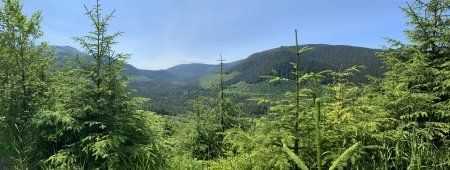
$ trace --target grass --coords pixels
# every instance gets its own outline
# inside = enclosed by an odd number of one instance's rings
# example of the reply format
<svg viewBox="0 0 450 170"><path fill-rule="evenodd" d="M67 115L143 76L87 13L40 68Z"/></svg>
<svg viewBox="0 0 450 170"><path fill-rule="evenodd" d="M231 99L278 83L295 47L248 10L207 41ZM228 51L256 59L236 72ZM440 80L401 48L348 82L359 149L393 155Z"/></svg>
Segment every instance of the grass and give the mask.
<svg viewBox="0 0 450 170"><path fill-rule="evenodd" d="M220 81L220 74L214 73L207 75L200 78L200 86L203 88L208 89L212 88L214 84L218 84ZM239 72L232 72L228 74L224 74L223 77L225 82L231 79L240 74Z"/></svg>

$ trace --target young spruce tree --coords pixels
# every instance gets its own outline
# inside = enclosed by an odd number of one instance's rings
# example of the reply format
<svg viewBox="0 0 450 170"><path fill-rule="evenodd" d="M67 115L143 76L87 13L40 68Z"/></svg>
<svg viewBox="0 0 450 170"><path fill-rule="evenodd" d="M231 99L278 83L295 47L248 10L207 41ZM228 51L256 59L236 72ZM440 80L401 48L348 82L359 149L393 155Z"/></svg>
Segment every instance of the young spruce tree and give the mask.
<svg viewBox="0 0 450 170"><path fill-rule="evenodd" d="M450 118L450 49L449 45L450 39L450 19L449 15L450 9L450 0L432 0L428 1L414 0L402 9L409 20L407 24L411 28L404 31L410 43L404 43L390 39L391 46L380 53L388 69L377 88L378 95L374 97L374 101L378 101L375 105L381 107L391 121L385 124L382 132L386 145L396 145L395 160L387 160L385 165L392 165L396 167L407 167L413 169L420 169L447 168L448 156L435 156L444 155L449 152Z"/></svg>
<svg viewBox="0 0 450 170"><path fill-rule="evenodd" d="M87 169L132 169L139 168L158 169L164 164L163 145L161 140L162 134L162 119L153 113L139 110L145 99L130 97L132 90L127 87L128 77L123 75L124 65L128 55L116 53L111 47L117 43L113 40L123 33L107 34L108 23L113 17L113 13L106 15L101 14L102 10L98 0L93 10L86 8L86 13L94 28L88 35L80 38L74 38L92 59L80 61L79 67L75 72L75 78L81 79L75 93L70 95L71 103L65 103L70 116L66 122L70 122L70 128L62 126L66 135L59 136L67 139L61 141L59 151L47 160L47 164L52 167L69 168L75 167Z"/></svg>

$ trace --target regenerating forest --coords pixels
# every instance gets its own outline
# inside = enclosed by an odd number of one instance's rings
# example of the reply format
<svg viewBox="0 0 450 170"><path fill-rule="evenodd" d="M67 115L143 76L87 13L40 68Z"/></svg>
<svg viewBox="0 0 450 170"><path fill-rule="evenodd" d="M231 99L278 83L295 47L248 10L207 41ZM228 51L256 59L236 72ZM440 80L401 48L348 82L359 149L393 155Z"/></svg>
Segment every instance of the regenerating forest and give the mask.
<svg viewBox="0 0 450 170"><path fill-rule="evenodd" d="M321 44L299 45L301 41L296 30L292 32L292 41L296 45L276 48L256 53L246 59L230 63L224 63L225 57L218 56L219 65L195 64L180 65L164 70L140 70L126 63L130 55L120 53L120 49L115 49L117 37L127 35L121 32L108 32L108 24L113 18L113 14L102 10L99 0L93 8L86 7L85 16L92 24L91 30L86 30L86 36L72 38L83 48L79 50L70 47L54 46L38 40L45 33L40 30L41 12L35 12L31 17L24 14L20 0L4 0L0 10L0 169L259 169L369 169L450 169L450 0L413 0L401 8L408 19L405 35L409 42L386 39L390 45L380 49Z"/></svg>

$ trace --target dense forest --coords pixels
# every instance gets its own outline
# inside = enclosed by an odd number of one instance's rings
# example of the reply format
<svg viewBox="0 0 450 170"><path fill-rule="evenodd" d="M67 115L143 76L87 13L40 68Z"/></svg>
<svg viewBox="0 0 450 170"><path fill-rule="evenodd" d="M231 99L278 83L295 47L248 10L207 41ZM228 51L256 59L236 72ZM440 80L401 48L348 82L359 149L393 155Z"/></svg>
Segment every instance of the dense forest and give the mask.
<svg viewBox="0 0 450 170"><path fill-rule="evenodd" d="M119 53L114 47L117 37L127 35L121 32L107 32L114 12L105 14L98 0L94 8L86 7L85 15L92 25L85 36L72 38L82 47L81 51L68 47L53 46L39 40L43 35L40 25L42 18L40 11L28 16L23 13L22 4L19 0L3 0L0 13L0 169L303 169L450 169L450 0L414 0L402 8L408 20L408 30L403 31L409 42L386 39L391 45L380 50L347 46L313 45L300 45L296 29L291 38L297 44L256 53L244 60L226 64L220 56L218 65L182 65L160 71L140 70L126 63L130 54Z"/></svg>

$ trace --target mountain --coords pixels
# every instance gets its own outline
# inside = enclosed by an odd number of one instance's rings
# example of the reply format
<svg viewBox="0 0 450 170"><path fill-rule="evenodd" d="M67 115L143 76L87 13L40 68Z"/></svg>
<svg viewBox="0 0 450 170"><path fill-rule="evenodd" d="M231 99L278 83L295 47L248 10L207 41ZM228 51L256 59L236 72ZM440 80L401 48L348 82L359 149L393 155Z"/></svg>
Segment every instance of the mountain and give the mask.
<svg viewBox="0 0 450 170"><path fill-rule="evenodd" d="M367 81L366 75L381 77L384 72L382 68L383 64L381 60L375 54L381 50L368 48L340 45L311 44L306 46L308 46L314 49L301 55L300 68L303 72L317 72L325 70L330 70L339 71L355 65L360 66L365 66L365 69L351 78L354 81L363 83ZM296 49L293 47L280 47L252 54L246 59L230 68L229 71L235 72L239 72L239 74L228 81L229 85L243 81L251 84L266 81L260 76L272 74L272 70L277 71L280 75L287 76L291 76L292 68L289 63L297 61L295 55L291 49Z"/></svg>
<svg viewBox="0 0 450 170"><path fill-rule="evenodd" d="M78 55L83 58L88 59L89 59L89 56L74 48L69 46L51 46L56 54L56 58L59 65L63 65L70 61L74 60L77 55Z"/></svg>
<svg viewBox="0 0 450 170"><path fill-rule="evenodd" d="M151 98L151 102L147 103L146 109L162 114L177 114L184 113L189 107L186 102L199 95L215 96L215 92L210 87L211 84L216 84L219 79L216 72L220 67L219 65L205 64L193 63L195 64L183 64L172 67L165 70L142 70L128 64L124 65L126 75L132 76L135 80L130 83L130 87L134 88L138 91L133 95ZM227 91L228 95L239 94L239 101L247 103L244 111L251 114L264 114L265 110L245 99L257 96L276 97L283 94L290 87L283 85L274 85L270 84L260 76L272 74L272 69L284 76L291 76L292 69L290 63L295 61L296 58L290 48L294 47L280 47L255 53L245 59L230 63L225 64L226 73L231 73L225 76L226 84L233 85L233 90ZM355 82L362 83L367 82L366 75L381 77L384 72L382 62L375 54L381 50L368 48L340 45L310 44L309 46L315 49L301 55L300 68L305 72L316 72L326 70L330 70L339 71L355 65L364 65L366 68L350 79ZM64 63L75 57L77 53L88 59L91 58L72 47L62 46L55 46L55 50L58 54L58 61Z"/></svg>
<svg viewBox="0 0 450 170"><path fill-rule="evenodd" d="M182 77L197 77L206 75L212 72L217 69L217 65L203 64L197 63L194 63L190 64L182 64L171 67L165 70L172 74Z"/></svg>
<svg viewBox="0 0 450 170"><path fill-rule="evenodd" d="M220 65L218 64L214 65L210 64L193 63L191 64L182 64L171 67L165 70L168 72L177 76L187 78L196 78L207 75L211 73L220 69ZM227 69L242 62L244 60L240 60L233 62L224 64L224 68Z"/></svg>
<svg viewBox="0 0 450 170"><path fill-rule="evenodd" d="M139 69L129 64L124 64L125 71L124 74L127 75L134 77L135 80L140 81L173 81L179 79L179 77L173 74L172 74L165 70L147 70ZM80 56L88 60L92 60L92 58L86 54L72 47L68 46L52 46L54 49L57 56L57 60L59 64L64 64L71 60L75 59L75 56L79 55Z"/></svg>
<svg viewBox="0 0 450 170"><path fill-rule="evenodd" d="M63 59L71 58L77 55L78 54L85 55L85 54L78 50L72 47L68 46L51 46L54 48L58 58Z"/></svg>
<svg viewBox="0 0 450 170"><path fill-rule="evenodd" d="M149 70L139 69L129 64L124 65L125 70L125 74L135 77L139 81L148 81L152 80L159 81L175 81L187 83L198 83L198 81L194 81L191 79L197 79L201 77L209 74L220 69L220 65L207 64L195 63L190 64L182 64L174 66L165 70ZM57 60L60 64L64 64L73 59L78 55L88 60L91 58L84 53L72 47L68 46L53 46L57 55ZM233 62L224 64L225 69L229 68L241 62L241 60Z"/></svg>
<svg viewBox="0 0 450 170"><path fill-rule="evenodd" d="M177 80L179 77L168 72L164 70L147 70L139 69L129 64L125 64L124 66L125 70L124 74L126 75L133 76L136 80L140 80L142 81L147 80L147 81L151 80L164 81L170 81Z"/></svg>
<svg viewBox="0 0 450 170"><path fill-rule="evenodd" d="M232 87L226 91L227 96L237 96L239 102L244 103L246 107L242 108L245 113L258 115L267 113L267 108L257 105L253 102L245 99L258 98L269 98L276 99L282 96L287 91L293 88L291 85L284 83L268 83L268 80L260 77L266 75L273 75L272 69L280 76L293 78L292 71L292 67L290 63L295 62L297 57L294 55L295 47L290 47L281 47L267 50L255 53L226 70L228 74L224 76L225 84ZM375 55L381 50L367 48L341 45L309 44L308 46L314 49L302 54L300 62L300 69L304 72L318 72L326 70L330 70L337 71L344 70L352 66L364 66L365 68L353 76L349 77L349 81L360 84L368 82L367 75L377 77L382 77L384 72L382 60ZM220 79L217 74L211 74L201 78L201 86L205 88L211 87L211 85L217 83ZM332 79L329 75L323 80L325 84L331 83Z"/></svg>

